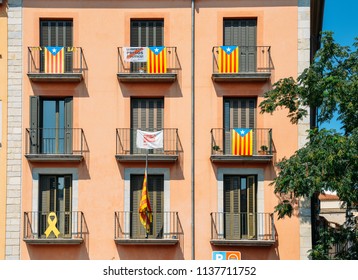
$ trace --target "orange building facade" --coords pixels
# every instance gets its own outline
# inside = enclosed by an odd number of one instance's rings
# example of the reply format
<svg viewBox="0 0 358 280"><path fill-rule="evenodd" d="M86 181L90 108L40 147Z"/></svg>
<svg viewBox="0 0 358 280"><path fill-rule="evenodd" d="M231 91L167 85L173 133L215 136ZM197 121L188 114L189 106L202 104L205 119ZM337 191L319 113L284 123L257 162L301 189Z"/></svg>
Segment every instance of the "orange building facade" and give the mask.
<svg viewBox="0 0 358 280"><path fill-rule="evenodd" d="M276 175L275 163L284 157L288 157L305 143L309 120L296 125L290 123L283 109L272 115L260 114L259 105L264 95L278 79L291 76L295 77L309 65L312 10L322 9L318 1L195 1L183 0L161 1L48 1L24 0L21 8L22 56L22 129L21 174L7 180L21 189L21 197L14 201L13 211L22 214L18 229L9 227L21 237L7 240L6 246L7 258L32 259L144 259L209 260L215 251L240 251L242 259L306 259L311 243L310 208L304 200L291 219L278 220L273 208L279 201L270 184ZM147 158L147 184L152 212L148 233L141 223L138 212ZM138 131L163 131L163 147L152 150L139 149L136 144Z"/></svg>

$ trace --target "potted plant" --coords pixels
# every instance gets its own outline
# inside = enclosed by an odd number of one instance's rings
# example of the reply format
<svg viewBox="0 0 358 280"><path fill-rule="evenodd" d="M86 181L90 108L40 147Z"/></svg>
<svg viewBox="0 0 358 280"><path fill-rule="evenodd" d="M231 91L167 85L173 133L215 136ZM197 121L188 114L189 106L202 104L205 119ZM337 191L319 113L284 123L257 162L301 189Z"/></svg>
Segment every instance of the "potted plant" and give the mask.
<svg viewBox="0 0 358 280"><path fill-rule="evenodd" d="M146 73L146 68L147 67L143 66L139 68L139 73Z"/></svg>
<svg viewBox="0 0 358 280"><path fill-rule="evenodd" d="M214 145L212 148L212 149L214 152L214 154L217 154L221 151L219 146L218 145Z"/></svg>
<svg viewBox="0 0 358 280"><path fill-rule="evenodd" d="M268 151L268 147L266 145L262 145L260 148L259 154L262 155L266 155Z"/></svg>

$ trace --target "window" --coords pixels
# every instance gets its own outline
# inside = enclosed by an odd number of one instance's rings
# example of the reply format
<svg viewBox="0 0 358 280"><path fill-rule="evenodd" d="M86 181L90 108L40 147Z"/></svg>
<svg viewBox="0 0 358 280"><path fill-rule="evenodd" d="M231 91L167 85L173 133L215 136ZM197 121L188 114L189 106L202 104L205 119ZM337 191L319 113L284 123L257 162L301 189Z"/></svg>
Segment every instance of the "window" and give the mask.
<svg viewBox="0 0 358 280"><path fill-rule="evenodd" d="M256 41L257 19L224 19L224 36L223 41L224 45L238 45L240 54L239 59L239 68L240 72L256 72L256 61L257 45Z"/></svg>
<svg viewBox="0 0 358 280"><path fill-rule="evenodd" d="M139 47L160 46L164 45L164 20L131 20L130 43L131 47ZM131 63L131 72L137 72L141 69L143 69L147 66L145 62L137 62Z"/></svg>
<svg viewBox="0 0 358 280"><path fill-rule="evenodd" d="M30 145L30 153L35 154L68 154L72 153L72 106L73 101L72 97L57 99L45 99L35 96L31 96L30 99Z"/></svg>
<svg viewBox="0 0 358 280"><path fill-rule="evenodd" d="M56 46L65 47L65 72L72 72L73 64L73 52L68 50L67 47L73 47L73 24L72 20L40 20L40 47L52 46ZM41 53L41 72L45 71L44 70L44 66L45 62L44 57L44 50Z"/></svg>
<svg viewBox="0 0 358 280"><path fill-rule="evenodd" d="M131 101L131 130L132 136L131 147L132 153L146 153L140 149L136 148L136 130L139 129L146 131L155 131L163 129L163 117L164 99L160 98L155 98L143 99L133 98ZM149 150L150 153L163 153L163 149L156 149L154 150Z"/></svg>
<svg viewBox="0 0 358 280"><path fill-rule="evenodd" d="M45 232L48 226L49 213L54 212L56 213L57 221L56 228L60 231L59 237L71 237L72 202L72 175L40 175L39 180L39 224L38 222L39 230L39 237L45 237ZM49 237L53 237L55 233L51 232Z"/></svg>
<svg viewBox="0 0 358 280"><path fill-rule="evenodd" d="M256 176L246 175L224 175L224 217L225 239L234 239L251 238L256 236L256 231L257 224L256 217L257 209L256 204L257 191L256 184L257 180Z"/></svg>
<svg viewBox="0 0 358 280"><path fill-rule="evenodd" d="M164 175L149 175L147 184L152 212L153 214L153 220L150 229L149 238L163 238L164 210ZM145 238L145 230L139 219L139 203L140 205L142 187L143 185L144 175L136 175L132 174L130 177L130 188L131 196L130 200L131 224L131 238Z"/></svg>
<svg viewBox="0 0 358 280"><path fill-rule="evenodd" d="M158 46L163 46L164 42L164 20L131 20L131 24L130 43L132 47L137 47Z"/></svg>
<svg viewBox="0 0 358 280"><path fill-rule="evenodd" d="M225 154L231 154L231 128L256 128L256 99L244 98L225 98L224 101L224 116L225 150Z"/></svg>

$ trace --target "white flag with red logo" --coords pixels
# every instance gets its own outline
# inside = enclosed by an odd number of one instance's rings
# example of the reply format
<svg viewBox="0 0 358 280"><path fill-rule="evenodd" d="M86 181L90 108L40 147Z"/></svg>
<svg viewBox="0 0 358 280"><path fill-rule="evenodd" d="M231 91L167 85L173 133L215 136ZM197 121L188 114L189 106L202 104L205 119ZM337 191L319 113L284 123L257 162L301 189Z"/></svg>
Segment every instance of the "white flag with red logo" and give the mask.
<svg viewBox="0 0 358 280"><path fill-rule="evenodd" d="M137 140L136 142L137 148L148 149L152 149L163 148L163 131L149 132L145 131L137 130Z"/></svg>

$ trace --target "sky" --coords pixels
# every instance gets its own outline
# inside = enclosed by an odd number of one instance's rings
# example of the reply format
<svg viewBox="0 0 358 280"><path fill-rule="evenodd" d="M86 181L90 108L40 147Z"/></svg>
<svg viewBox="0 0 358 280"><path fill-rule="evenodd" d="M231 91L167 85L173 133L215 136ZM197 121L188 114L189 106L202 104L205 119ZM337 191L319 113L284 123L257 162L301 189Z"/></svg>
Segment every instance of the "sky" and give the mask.
<svg viewBox="0 0 358 280"><path fill-rule="evenodd" d="M323 26L322 30L327 31L334 31L334 39L340 44L346 46L352 46L355 37L358 37L358 0L325 0L324 16L323 21ZM343 131L340 129L341 125L338 121L334 120L329 123L323 124L319 126L322 128L331 128L341 132Z"/></svg>

